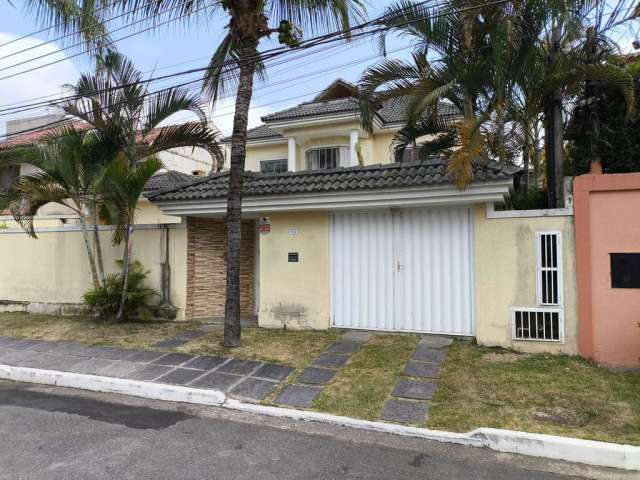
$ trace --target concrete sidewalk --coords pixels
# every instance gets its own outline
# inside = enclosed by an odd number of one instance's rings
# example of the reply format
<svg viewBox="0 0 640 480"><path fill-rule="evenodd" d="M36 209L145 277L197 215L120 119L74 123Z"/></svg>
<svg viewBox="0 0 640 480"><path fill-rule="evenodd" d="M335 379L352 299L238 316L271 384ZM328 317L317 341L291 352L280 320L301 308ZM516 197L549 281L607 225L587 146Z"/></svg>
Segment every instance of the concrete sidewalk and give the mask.
<svg viewBox="0 0 640 480"><path fill-rule="evenodd" d="M291 374L293 368L287 366L256 361L214 356L196 356L187 354L96 346L90 346L69 342L55 342L7 337L0 337L0 364L15 366L92 375L169 385L186 386L199 389L221 391L244 401L259 402L265 398L284 380Z"/></svg>

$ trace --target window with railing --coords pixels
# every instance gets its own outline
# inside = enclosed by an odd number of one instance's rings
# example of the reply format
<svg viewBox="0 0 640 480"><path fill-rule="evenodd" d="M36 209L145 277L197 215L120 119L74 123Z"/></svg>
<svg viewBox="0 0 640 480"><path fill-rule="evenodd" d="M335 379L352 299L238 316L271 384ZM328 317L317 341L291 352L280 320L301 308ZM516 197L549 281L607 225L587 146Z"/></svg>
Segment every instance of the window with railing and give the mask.
<svg viewBox="0 0 640 480"><path fill-rule="evenodd" d="M313 148L306 151L306 165L308 170L330 169L337 168L341 166L347 166L349 161L349 147L345 146L335 146L333 147L329 147Z"/></svg>
<svg viewBox="0 0 640 480"><path fill-rule="evenodd" d="M287 159L275 159L271 160L266 160L260 161L260 172L268 174L277 173L282 173L288 171L288 163Z"/></svg>

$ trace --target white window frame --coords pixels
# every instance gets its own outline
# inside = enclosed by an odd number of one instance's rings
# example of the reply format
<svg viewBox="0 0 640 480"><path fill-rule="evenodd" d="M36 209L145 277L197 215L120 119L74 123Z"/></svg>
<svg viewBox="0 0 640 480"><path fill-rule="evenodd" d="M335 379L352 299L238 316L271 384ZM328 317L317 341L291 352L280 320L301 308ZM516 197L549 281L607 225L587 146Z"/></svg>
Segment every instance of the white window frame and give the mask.
<svg viewBox="0 0 640 480"><path fill-rule="evenodd" d="M258 161L259 172L262 173L262 166L263 162L273 162L280 161L284 162L287 167L284 171L285 172L267 172L267 174L271 173L275 174L276 173L286 173L288 170L288 160L289 159L280 157L278 158L266 159L262 159Z"/></svg>
<svg viewBox="0 0 640 480"><path fill-rule="evenodd" d="M520 307L512 307L510 310L511 336L514 341L533 342L541 342L564 343L565 339L564 314L564 309L560 308ZM558 339L538 339L530 338L528 339L516 337L516 312L529 312L536 313L540 312L547 313L558 313Z"/></svg>
<svg viewBox="0 0 640 480"><path fill-rule="evenodd" d="M346 149L346 153L345 158L339 158L336 168L344 167L349 166L350 154L350 145L344 144L334 144L330 145L316 145L310 146L304 149L303 158L305 169L310 170L323 170L321 169L314 169L310 168L309 163L307 157L307 153L312 150L317 150L337 148L342 148Z"/></svg>
<svg viewBox="0 0 640 480"><path fill-rule="evenodd" d="M563 290L564 292L563 271L563 251L562 232L558 231L536 231L535 236L536 268L536 302L538 306L545 307L557 307L562 308L564 299ZM547 271L557 271L557 303L543 302L542 283L543 273ZM542 267L542 245L541 238L547 235L552 235L556 236L556 267Z"/></svg>

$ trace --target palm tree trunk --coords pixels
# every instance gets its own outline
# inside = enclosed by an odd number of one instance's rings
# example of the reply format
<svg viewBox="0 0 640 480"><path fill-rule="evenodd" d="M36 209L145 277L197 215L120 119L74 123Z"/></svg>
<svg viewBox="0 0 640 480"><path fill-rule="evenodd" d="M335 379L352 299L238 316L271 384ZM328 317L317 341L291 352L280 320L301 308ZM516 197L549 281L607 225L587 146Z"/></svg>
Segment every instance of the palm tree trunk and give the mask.
<svg viewBox="0 0 640 480"><path fill-rule="evenodd" d="M91 274L94 288L98 288L100 285L96 268L95 260L93 252L90 244L89 235L86 223L86 219L81 207L79 210L79 220L83 237L84 242L88 257Z"/></svg>
<svg viewBox="0 0 640 480"><path fill-rule="evenodd" d="M100 238L99 233L99 222L97 208L97 203L94 199L93 206L93 229L95 249L95 255L97 260L98 274L101 282L104 286L105 280L105 275L103 257Z"/></svg>
<svg viewBox="0 0 640 480"><path fill-rule="evenodd" d="M122 272L121 274L123 281L120 303L116 319L117 322L122 322L124 319L124 312L128 291L128 284L131 260L132 256L133 224L132 222L128 222L125 235Z"/></svg>
<svg viewBox="0 0 640 480"><path fill-rule="evenodd" d="M227 204L226 230L227 234L227 267L224 335L224 345L228 347L236 347L240 345L241 335L240 308L240 267L241 213L242 191L245 163L248 116L253 90L253 78L256 66L254 47L242 47L239 61L241 65L235 107L230 164L229 189Z"/></svg>

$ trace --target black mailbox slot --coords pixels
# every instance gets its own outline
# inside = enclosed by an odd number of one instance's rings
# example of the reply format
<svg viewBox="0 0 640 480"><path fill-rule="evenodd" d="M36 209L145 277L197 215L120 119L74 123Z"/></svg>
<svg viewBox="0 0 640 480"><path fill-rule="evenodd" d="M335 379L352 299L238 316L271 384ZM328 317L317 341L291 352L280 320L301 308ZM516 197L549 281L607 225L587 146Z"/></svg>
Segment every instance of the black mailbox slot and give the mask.
<svg viewBox="0 0 640 480"><path fill-rule="evenodd" d="M299 253L297 252L289 252L288 255L288 262L292 263L296 263L299 262Z"/></svg>
<svg viewBox="0 0 640 480"><path fill-rule="evenodd" d="M612 288L640 288L640 253L610 253L611 269L611 284Z"/></svg>

